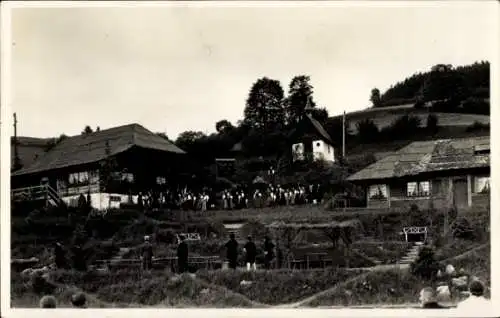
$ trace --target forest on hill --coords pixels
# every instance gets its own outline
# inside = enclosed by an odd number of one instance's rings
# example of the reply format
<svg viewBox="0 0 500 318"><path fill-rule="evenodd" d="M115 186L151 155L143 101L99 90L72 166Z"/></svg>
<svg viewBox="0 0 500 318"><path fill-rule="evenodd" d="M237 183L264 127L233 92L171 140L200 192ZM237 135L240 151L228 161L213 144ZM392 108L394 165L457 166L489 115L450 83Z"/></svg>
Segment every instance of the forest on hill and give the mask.
<svg viewBox="0 0 500 318"><path fill-rule="evenodd" d="M486 61L481 61L469 65L453 67L452 65L442 64L435 65L432 69L424 73L417 73L395 84L382 94L377 88L373 88L371 99L374 107L379 107L396 106L406 104L413 104L417 106L424 105L428 103L434 104L435 111L442 111L479 114L489 114L490 78L490 63Z"/></svg>

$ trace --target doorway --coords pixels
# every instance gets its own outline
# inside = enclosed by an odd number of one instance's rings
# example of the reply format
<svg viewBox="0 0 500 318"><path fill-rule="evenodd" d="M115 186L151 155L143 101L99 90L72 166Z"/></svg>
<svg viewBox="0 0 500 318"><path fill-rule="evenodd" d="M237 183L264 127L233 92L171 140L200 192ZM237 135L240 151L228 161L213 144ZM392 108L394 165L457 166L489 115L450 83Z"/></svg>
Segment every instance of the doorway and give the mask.
<svg viewBox="0 0 500 318"><path fill-rule="evenodd" d="M455 207L458 208L464 208L468 207L468 186L467 179L465 178L460 178L458 179L454 179L453 182L453 202Z"/></svg>

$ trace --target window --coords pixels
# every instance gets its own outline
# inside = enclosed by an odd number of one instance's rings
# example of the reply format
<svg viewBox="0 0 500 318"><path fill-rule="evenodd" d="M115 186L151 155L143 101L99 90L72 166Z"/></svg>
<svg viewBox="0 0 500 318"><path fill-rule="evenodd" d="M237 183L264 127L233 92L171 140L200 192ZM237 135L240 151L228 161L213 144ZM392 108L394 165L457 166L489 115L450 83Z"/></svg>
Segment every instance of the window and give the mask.
<svg viewBox="0 0 500 318"><path fill-rule="evenodd" d="M474 184L474 193L489 193L490 189L490 177L484 176L482 177L475 177Z"/></svg>
<svg viewBox="0 0 500 318"><path fill-rule="evenodd" d="M430 192L431 184L429 181L421 181L417 182L408 182L407 185L407 196L410 197L425 197L430 196Z"/></svg>
<svg viewBox="0 0 500 318"><path fill-rule="evenodd" d="M72 173L69 175L68 182L69 186L74 186L85 185L89 183L89 172L87 171L83 171L85 172L80 172Z"/></svg>
<svg viewBox="0 0 500 318"><path fill-rule="evenodd" d="M122 173L121 176L121 181L128 183L133 183L134 181L134 175L131 173Z"/></svg>
<svg viewBox="0 0 500 318"><path fill-rule="evenodd" d="M120 181L124 183L133 183L134 181L134 176L132 173L120 172L112 172L111 175L113 180L118 181Z"/></svg>
<svg viewBox="0 0 500 318"><path fill-rule="evenodd" d="M166 179L167 178L163 177L160 176L156 178L156 183L160 185L166 184Z"/></svg>
<svg viewBox="0 0 500 318"><path fill-rule="evenodd" d="M66 190L68 185L68 181L63 179L57 179L57 190L60 191L64 191Z"/></svg>
<svg viewBox="0 0 500 318"><path fill-rule="evenodd" d="M121 197L119 196L110 196L109 199L111 202L121 202Z"/></svg>
<svg viewBox="0 0 500 318"><path fill-rule="evenodd" d="M99 172L96 170L89 172L89 183L92 184L98 184L99 182Z"/></svg>
<svg viewBox="0 0 500 318"><path fill-rule="evenodd" d="M381 184L383 185L374 185L370 186L369 191L369 198L373 200L383 200L387 199L387 188L385 184Z"/></svg>

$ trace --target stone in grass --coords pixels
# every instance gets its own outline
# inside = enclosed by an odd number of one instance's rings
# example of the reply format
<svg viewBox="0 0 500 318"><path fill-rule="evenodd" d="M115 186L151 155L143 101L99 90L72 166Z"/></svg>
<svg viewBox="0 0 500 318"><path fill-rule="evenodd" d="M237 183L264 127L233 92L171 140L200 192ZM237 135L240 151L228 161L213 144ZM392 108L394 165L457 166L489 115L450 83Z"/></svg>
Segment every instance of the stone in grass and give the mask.
<svg viewBox="0 0 500 318"><path fill-rule="evenodd" d="M463 288L467 286L468 282L467 283L467 278L464 279L464 277L459 277L461 278L452 278L451 283L452 281L452 286L453 286L457 288Z"/></svg>
<svg viewBox="0 0 500 318"><path fill-rule="evenodd" d="M174 276L170 277L169 281L173 283L177 283L177 282L181 281L181 276L179 275L172 275Z"/></svg>
<svg viewBox="0 0 500 318"><path fill-rule="evenodd" d="M447 302L451 301L451 293L448 285L441 285L436 288L436 297L438 302Z"/></svg>
<svg viewBox="0 0 500 318"><path fill-rule="evenodd" d="M450 275L448 276L453 276L456 272L454 266L450 264L449 263L446 267L446 274Z"/></svg>
<svg viewBox="0 0 500 318"><path fill-rule="evenodd" d="M242 280L240 283L240 286L242 286L246 287L251 286L253 282L251 281Z"/></svg>
<svg viewBox="0 0 500 318"><path fill-rule="evenodd" d="M43 308L56 308L57 306L57 302L55 297L51 295L44 295L40 300L40 307Z"/></svg>
<svg viewBox="0 0 500 318"><path fill-rule="evenodd" d="M205 288L201 290L200 293L201 294L203 295L208 294L210 293L210 289L209 288Z"/></svg>

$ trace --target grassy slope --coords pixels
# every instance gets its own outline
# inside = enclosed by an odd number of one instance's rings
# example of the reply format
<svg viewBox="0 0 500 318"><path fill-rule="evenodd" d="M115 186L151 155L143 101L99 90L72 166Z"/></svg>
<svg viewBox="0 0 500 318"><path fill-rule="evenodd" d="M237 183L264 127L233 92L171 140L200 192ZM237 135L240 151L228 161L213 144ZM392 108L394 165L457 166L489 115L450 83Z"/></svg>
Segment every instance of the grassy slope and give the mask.
<svg viewBox="0 0 500 318"><path fill-rule="evenodd" d="M51 280L55 282L58 287L53 294L58 300L60 307L70 307L70 298L73 293L79 290L85 290L89 295L89 307L97 308L118 307L146 307L150 306L171 307L225 307L229 306L246 307L253 307L257 305L244 296L226 289L186 275L177 277L166 271L157 271L149 274L136 270L123 270L99 275L94 273L76 274L70 271L59 271L52 275ZM41 296L34 293L25 283L19 275L13 275L11 287L11 304L15 307L37 307Z"/></svg>
<svg viewBox="0 0 500 318"><path fill-rule="evenodd" d="M373 305L386 303L397 304L408 304L417 302L418 293L422 288L430 285L430 283L421 280L410 274L407 270L392 269L385 271L380 271L372 272L358 280L354 280L331 290L331 291L320 296L303 305L307 307L352 305ZM443 264L452 264L457 268L464 268L465 271L483 280L487 286L490 286L490 247L487 243L487 245L458 257L447 259ZM371 289L365 288L364 284L371 287Z"/></svg>
<svg viewBox="0 0 500 318"><path fill-rule="evenodd" d="M416 109L411 105L400 105L402 106L389 107L371 108L346 114L346 118L350 124L350 128L354 134L356 131L356 123L366 119L372 119L379 129L389 126L394 120L403 115L409 114L420 117L424 126L429 112L427 109ZM486 124L490 124L490 116L484 115L453 113L439 113L434 113L438 118L438 122L440 126L467 126L472 124L476 121ZM342 116L334 116L332 119L340 118Z"/></svg>

